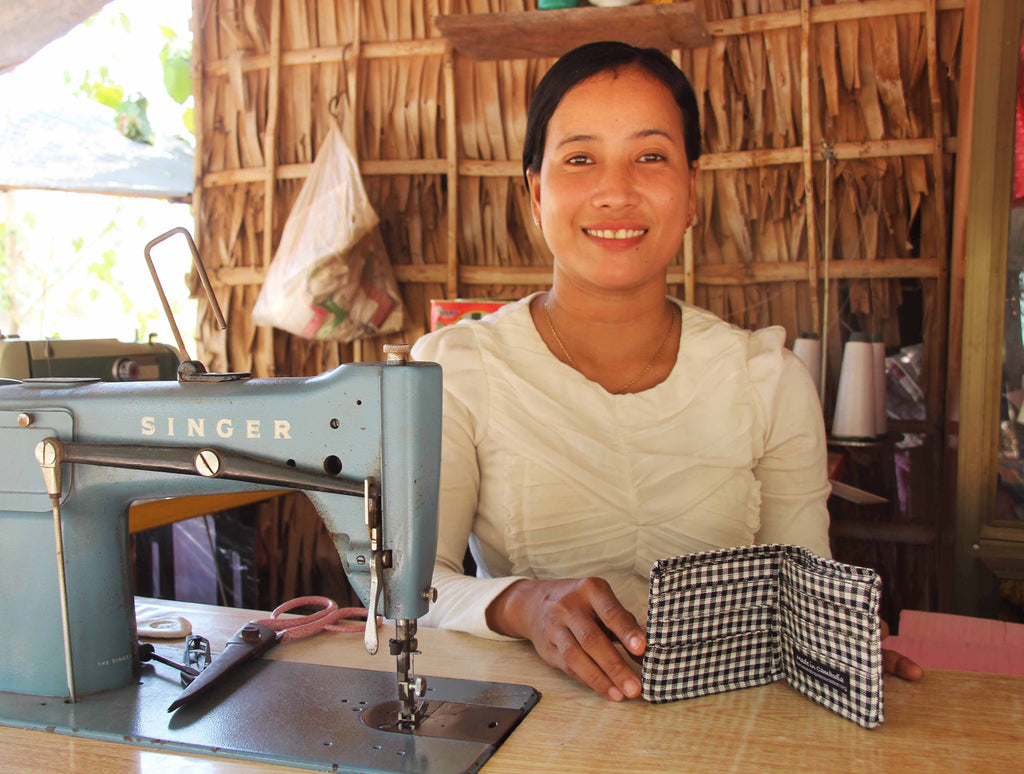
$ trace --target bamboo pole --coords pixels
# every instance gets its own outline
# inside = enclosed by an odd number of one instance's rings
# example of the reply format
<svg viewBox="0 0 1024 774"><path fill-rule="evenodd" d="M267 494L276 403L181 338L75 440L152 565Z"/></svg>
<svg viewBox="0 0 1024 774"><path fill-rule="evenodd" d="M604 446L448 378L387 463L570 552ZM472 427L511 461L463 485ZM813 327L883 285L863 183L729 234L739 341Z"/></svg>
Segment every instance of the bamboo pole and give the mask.
<svg viewBox="0 0 1024 774"><path fill-rule="evenodd" d="M193 38L192 57L190 64L190 74L194 93L193 121L195 141L194 158L194 174L192 200L192 209L194 221L193 230L193 239L201 257L202 235L199 225L202 214L203 164L203 133L200 129L202 116L201 112L203 103L202 97L204 84L203 77L203 64L202 25L199 21L202 17L202 0L192 0L192 16L190 20L190 26Z"/></svg>
<svg viewBox="0 0 1024 774"><path fill-rule="evenodd" d="M801 0L800 60L801 128L803 159L805 210L807 241L807 279L810 289L809 298L811 310L811 318L816 326L821 318L821 305L819 295L818 249L815 196L814 191L812 141L810 74L811 66L811 31L809 5L809 0Z"/></svg>
<svg viewBox="0 0 1024 774"><path fill-rule="evenodd" d="M267 105L267 116L263 138L264 174L264 199L262 253L262 265L268 268L273 258L274 244L274 208L276 196L277 170L277 128L280 99L280 73L282 0L273 0L271 7L270 53ZM256 357L260 362L254 364L254 370L258 376L273 377L276 373L273 345L273 328L259 325L256 330Z"/></svg>
<svg viewBox="0 0 1024 774"><path fill-rule="evenodd" d="M925 13L930 0L869 0L861 2L850 2L831 5L814 6L810 10L810 21L814 24L841 21L867 19L875 17ZM802 9L758 14L742 17L705 22L705 28L711 36L735 36L798 27L802 26ZM957 10L964 8L965 0L938 0L938 10Z"/></svg>
<svg viewBox="0 0 1024 774"><path fill-rule="evenodd" d="M347 84L348 100L352 115L349 143L351 150L358 158L359 126L359 114L360 96L358 88L358 73L362 56L362 32L361 28L362 8L362 0L353 0L352 45L350 57L346 60L349 64L347 71ZM365 360L364 340L360 338L351 342L352 358L354 362L361 362Z"/></svg>
<svg viewBox="0 0 1024 774"><path fill-rule="evenodd" d="M458 133L456 114L455 83L455 56L453 48L449 46L445 55L443 72L445 101L447 201L447 229L445 290L447 298L456 298L458 294L459 272L458 260L459 188Z"/></svg>
<svg viewBox="0 0 1024 774"><path fill-rule="evenodd" d="M936 292L936 317L933 329L941 335L948 325L948 299L949 275L946 220L946 198L944 172L944 158L941 140L942 122L942 103L939 91L938 73L937 12L936 0L929 0L925 17L928 77L930 96L933 143L932 161L934 182L934 204L936 213L935 248L940 264ZM934 347L935 356L929 366L928 393L926 415L940 427L942 423L942 408L945 403L946 386L943 378L946 368L946 347Z"/></svg>
<svg viewBox="0 0 1024 774"><path fill-rule="evenodd" d="M881 159L911 156L932 156L935 152L935 140L931 138L834 143L831 147L835 161ZM701 171L706 172L727 169L744 169L802 163L806 150L801 147L779 149L709 153L702 154L700 161ZM447 174L451 168L448 158L440 159L418 159L366 160L360 162L360 171L363 176L379 175L384 176ZM517 178L522 174L521 161L464 159L457 162L457 175L464 177L506 177ZM203 187L211 188L264 181L265 169L261 167L220 170L203 175ZM312 168L312 163L277 164L276 172L278 180L302 179L308 176ZM952 154L957 152L957 138L953 137L940 142L941 153ZM811 147L812 161L824 161L824 152Z"/></svg>
<svg viewBox="0 0 1024 774"><path fill-rule="evenodd" d="M696 267L693 276L694 283L711 286L740 286L782 282L806 281L809 266L806 261L758 262L747 265L721 264ZM906 259L901 257L870 260L846 260L830 263L830 279L894 279L905 278L936 279L940 270L940 260L935 258ZM544 285L550 283L551 269L547 266L465 266L460 267L459 282L465 285ZM402 264L393 266L398 282L421 284L446 284L449 270L447 262L427 264ZM215 286L261 285L265 275L264 269L256 267L223 267L209 271L211 283ZM668 284L687 285L686 268L682 267L668 270Z"/></svg>

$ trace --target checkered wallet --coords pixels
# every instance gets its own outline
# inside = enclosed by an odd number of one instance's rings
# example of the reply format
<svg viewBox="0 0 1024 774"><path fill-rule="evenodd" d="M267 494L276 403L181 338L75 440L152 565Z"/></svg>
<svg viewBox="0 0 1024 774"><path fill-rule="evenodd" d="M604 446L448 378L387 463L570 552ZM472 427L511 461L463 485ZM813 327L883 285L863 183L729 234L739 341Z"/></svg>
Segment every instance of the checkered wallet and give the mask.
<svg viewBox="0 0 1024 774"><path fill-rule="evenodd" d="M756 545L687 555L658 561L651 571L647 629L648 645L642 666L643 698L660 703L766 684L783 678L809 698L867 729L883 723L883 674L878 614L881 584L875 571L819 557L803 548L789 545Z"/></svg>

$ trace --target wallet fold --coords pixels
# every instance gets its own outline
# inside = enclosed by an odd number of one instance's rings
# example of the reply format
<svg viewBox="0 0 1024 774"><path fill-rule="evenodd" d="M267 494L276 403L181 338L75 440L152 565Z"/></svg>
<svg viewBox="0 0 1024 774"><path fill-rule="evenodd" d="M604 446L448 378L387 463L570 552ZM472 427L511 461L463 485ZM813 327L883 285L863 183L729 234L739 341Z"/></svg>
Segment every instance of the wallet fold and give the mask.
<svg viewBox="0 0 1024 774"><path fill-rule="evenodd" d="M648 645L642 668L642 697L656 704L771 683L783 678L806 697L868 729L884 722L881 642L878 621L881 581L873 570L822 558L801 547L789 545L754 545L693 554L657 561L651 572L647 631Z"/></svg>

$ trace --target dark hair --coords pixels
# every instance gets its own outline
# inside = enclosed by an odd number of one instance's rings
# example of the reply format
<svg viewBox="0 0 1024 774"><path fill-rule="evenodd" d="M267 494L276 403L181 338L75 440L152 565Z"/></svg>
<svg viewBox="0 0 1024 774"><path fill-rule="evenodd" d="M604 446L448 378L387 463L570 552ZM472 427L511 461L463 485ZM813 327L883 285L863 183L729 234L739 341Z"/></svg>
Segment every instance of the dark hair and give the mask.
<svg viewBox="0 0 1024 774"><path fill-rule="evenodd" d="M693 164L698 160L701 151L699 111L695 94L687 76L662 52L653 48L638 48L622 42L604 41L585 44L566 53L544 75L533 94L529 109L523 152L523 172L539 173L544 155L547 128L551 117L568 91L581 82L597 74L632 65L638 66L662 82L669 90L682 112L684 140L688 163Z"/></svg>

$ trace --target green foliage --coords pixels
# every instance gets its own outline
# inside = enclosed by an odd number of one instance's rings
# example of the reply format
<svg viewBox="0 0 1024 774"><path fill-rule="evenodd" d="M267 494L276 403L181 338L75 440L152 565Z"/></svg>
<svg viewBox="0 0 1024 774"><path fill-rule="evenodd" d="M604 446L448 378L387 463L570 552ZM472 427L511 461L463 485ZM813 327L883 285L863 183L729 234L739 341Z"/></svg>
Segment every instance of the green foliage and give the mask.
<svg viewBox="0 0 1024 774"><path fill-rule="evenodd" d="M186 44L181 43L176 32L168 27L160 27L166 42L159 55L164 71L164 83L170 97L179 104L183 104L192 94L192 84L190 72L191 60L191 41Z"/></svg>
<svg viewBox="0 0 1024 774"><path fill-rule="evenodd" d="M149 122L147 114L148 100L140 94L135 97L123 100L118 107L116 117L116 123L119 130L124 136L130 139L152 145L154 141L154 134Z"/></svg>
<svg viewBox="0 0 1024 774"><path fill-rule="evenodd" d="M100 66L95 77L87 68L83 76L82 82L75 92L76 96L87 96L116 111L124 99L124 91L123 87L113 82L110 77L108 67ZM70 74L66 71L65 80L70 82Z"/></svg>

